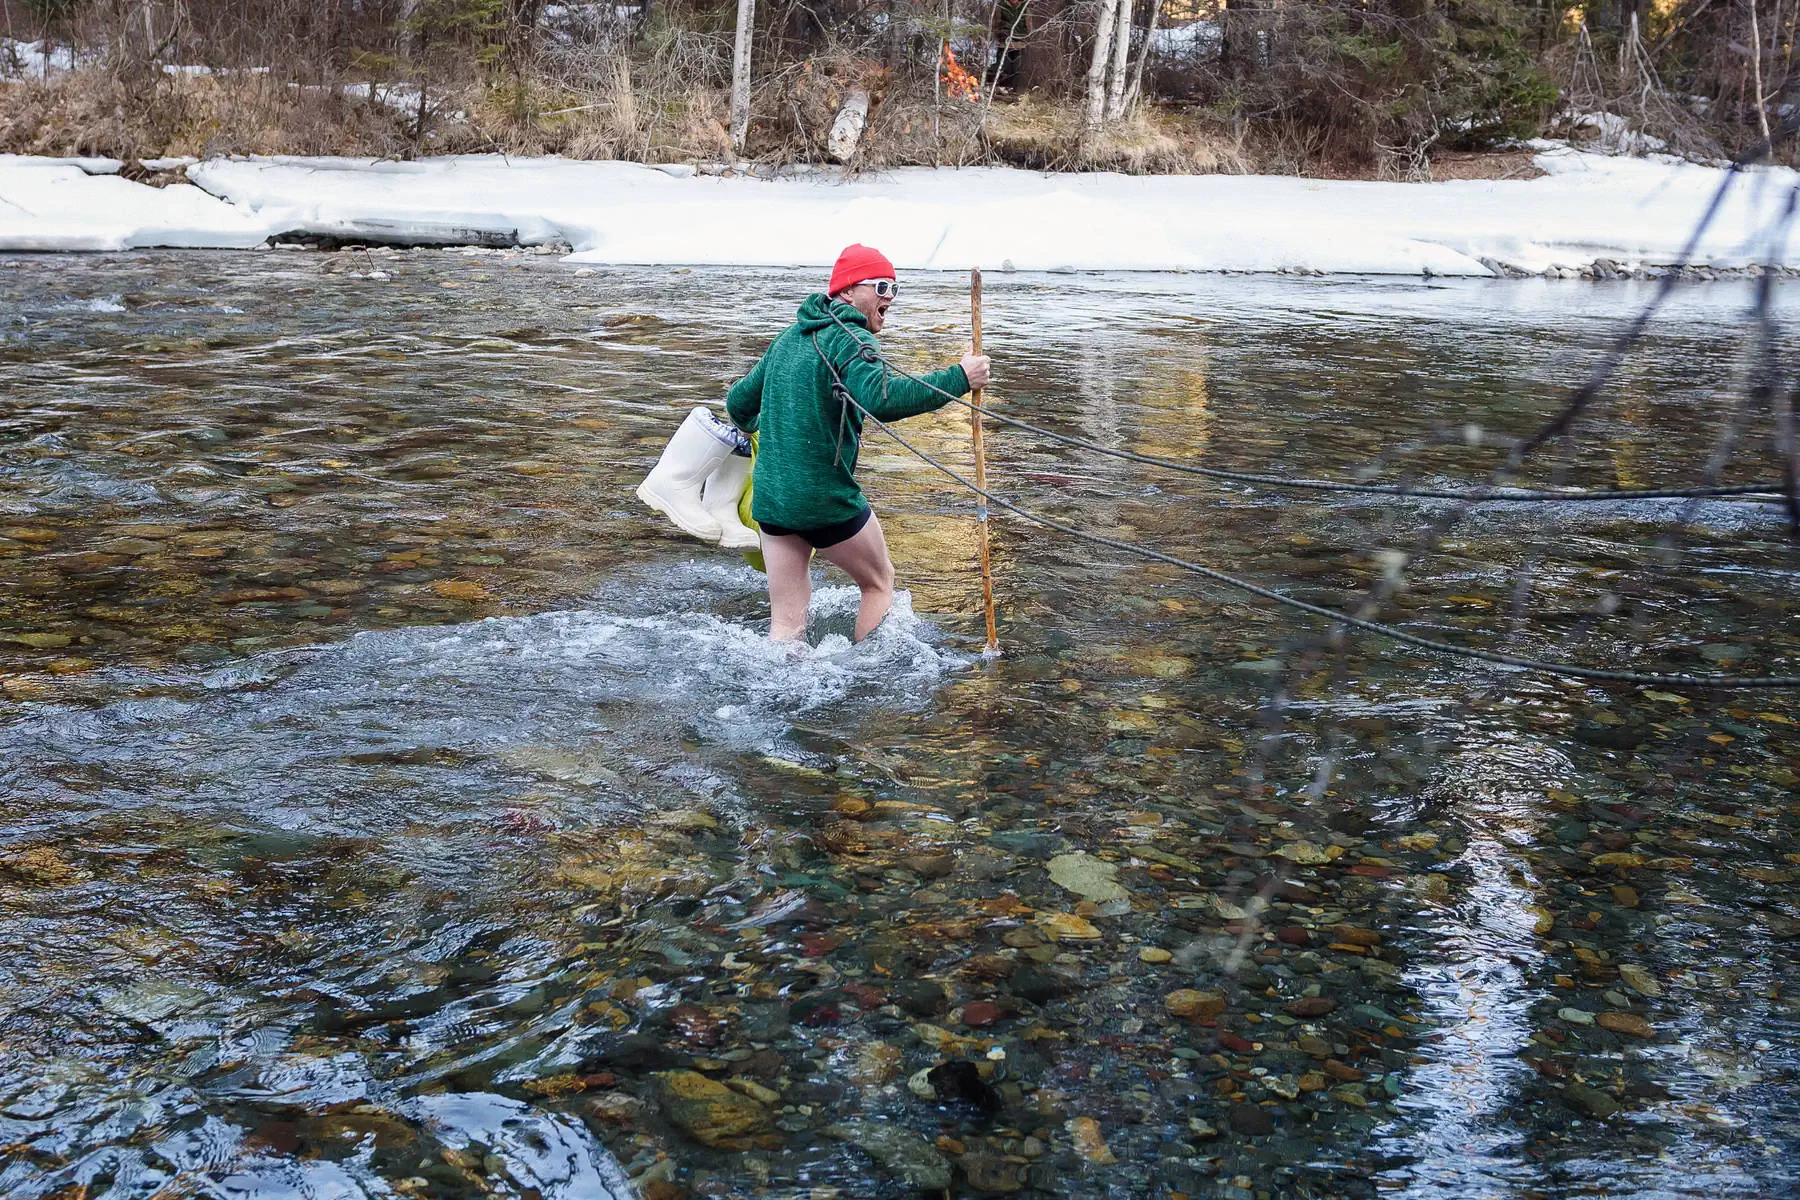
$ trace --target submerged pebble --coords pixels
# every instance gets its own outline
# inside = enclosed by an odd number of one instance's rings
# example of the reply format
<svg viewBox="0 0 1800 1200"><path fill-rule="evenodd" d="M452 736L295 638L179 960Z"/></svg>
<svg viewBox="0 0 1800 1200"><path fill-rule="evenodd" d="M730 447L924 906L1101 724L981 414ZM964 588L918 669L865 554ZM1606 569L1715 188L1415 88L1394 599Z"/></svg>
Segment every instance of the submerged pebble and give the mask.
<svg viewBox="0 0 1800 1200"><path fill-rule="evenodd" d="M292 297L292 254L211 258L203 287L169 258L55 261L125 311L48 320L0 370L27 399L2 455L0 694L15 844L0 853L0 894L15 925L6 1119L31 1125L0 1166L20 1189L70 1187L54 1154L169 1188L163 1156L187 1154L219 1177L335 1194L341 1170L412 1195L551 1194L550 1164L614 1163L642 1196L970 1194L1368 1196L1473 1169L1551 1192L1601 1157L1619 1191L1684 1187L1683 1164L1757 1144L1783 1149L1792 1071L1779 1050L1798 853L1787 819L1800 751L1792 702L1490 679L1353 636L1318 664L1275 610L1238 606L1124 557L1063 555L1003 519L994 529L1006 655L978 662L964 528L937 481L870 436L865 474L912 595L870 647L850 648L855 590L822 576L819 647L790 657L761 638L762 580L634 507L630 491L694 396L717 395L792 307L783 273L715 293L615 269L580 278L530 257L375 251L388 287L331 279L331 312ZM1093 438L1249 468L1349 474L1476 411L1495 414L1485 435L1411 450L1410 468L1461 479L1486 469L1497 429L1554 400L1511 367L1588 332L1589 321L1533 309L1517 323L1447 284L1363 313L1364 285L1336 283L1330 322L1282 293L1175 291L1146 276L1131 291L1001 295L1020 402ZM1523 640L1580 621L1569 652L1609 660L1604 596L1639 606L1632 629L1721 666L1788 655L1779 526L1732 505L1689 531L1730 577L1631 565L1660 516L1562 514L1522 631L1509 633L1510 585L1538 530L1513 511L1471 511L1392 602L1403 619ZM991 466L1026 501L1340 605L1384 569L1362 551L1375 512L1406 534L1417 511L1178 490L1003 439ZM1706 454L1694 373L1724 363L1729 329L1700 304L1647 347L1660 401L1573 450L1577 477L1671 478ZM967 300L940 280L918 286L945 309ZM146 1125L135 1115L167 1100L185 1116Z"/></svg>

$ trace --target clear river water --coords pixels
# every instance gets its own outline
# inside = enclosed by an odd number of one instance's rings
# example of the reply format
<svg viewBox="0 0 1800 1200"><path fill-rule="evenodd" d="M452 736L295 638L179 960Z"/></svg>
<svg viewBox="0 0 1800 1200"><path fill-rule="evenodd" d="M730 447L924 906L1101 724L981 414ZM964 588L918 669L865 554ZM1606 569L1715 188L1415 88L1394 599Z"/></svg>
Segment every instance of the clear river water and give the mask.
<svg viewBox="0 0 1800 1200"><path fill-rule="evenodd" d="M907 595L869 644L848 644L854 589L822 573L811 653L773 649L760 577L736 556L681 538L631 496L687 406L718 401L816 283L808 272L572 268L536 254L273 252L0 257L0 1196L49 1200L203 1197L1157 1197L1782 1196L1800 1191L1800 696L1593 685L1444 658L1357 635L1331 646L1322 625L1174 569L999 516L993 534L1002 657L984 659L971 503L952 483L871 430L862 467ZM985 312L997 406L1108 446L1246 471L1476 481L1550 413L1648 292L1649 284L992 274ZM1756 500L1476 506L1289 493L1168 474L993 428L993 486L1050 516L1340 607L1401 576L1395 552L1444 527L1383 606L1386 618L1432 637L1611 667L1747 674L1800 671L1800 546L1780 505ZM1682 284L1595 413L1527 470L1529 483L1621 488L1698 482L1734 427L1726 480L1776 478L1766 415L1742 404L1748 283ZM963 280L909 278L885 342L910 367L953 359L967 335ZM966 469L967 418L951 409L903 425L919 447ZM1791 329L1800 291L1783 286L1775 309Z"/></svg>

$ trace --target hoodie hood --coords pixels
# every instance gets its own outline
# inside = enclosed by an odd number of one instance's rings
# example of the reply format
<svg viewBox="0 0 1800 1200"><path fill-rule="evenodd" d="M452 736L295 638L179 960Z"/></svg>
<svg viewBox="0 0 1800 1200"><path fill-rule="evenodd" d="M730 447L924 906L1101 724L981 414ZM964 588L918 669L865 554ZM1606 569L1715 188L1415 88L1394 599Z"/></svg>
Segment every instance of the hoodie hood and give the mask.
<svg viewBox="0 0 1800 1200"><path fill-rule="evenodd" d="M755 520L802 531L837 524L866 513L869 504L854 479L865 414L885 422L935 410L945 403L944 392L954 397L968 391L968 379L959 365L917 379L888 372L878 353L879 346L862 314L848 304L833 304L825 294L813 294L799 307L795 322L777 337L750 373L731 387L726 406L737 427L760 434L753 472L752 514ZM840 379L853 404L846 404L833 388Z"/></svg>
<svg viewBox="0 0 1800 1200"><path fill-rule="evenodd" d="M816 293L807 297L797 311L796 320L801 333L810 334L835 325L834 316L839 320L866 330L868 326L867 318L858 310L846 303L833 301L824 294Z"/></svg>

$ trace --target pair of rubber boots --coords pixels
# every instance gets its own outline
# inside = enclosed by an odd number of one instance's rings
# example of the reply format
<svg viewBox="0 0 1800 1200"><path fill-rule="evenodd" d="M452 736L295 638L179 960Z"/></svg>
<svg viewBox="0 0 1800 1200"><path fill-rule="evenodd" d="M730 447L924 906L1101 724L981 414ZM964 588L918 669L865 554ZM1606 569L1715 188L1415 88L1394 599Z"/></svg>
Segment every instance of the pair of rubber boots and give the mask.
<svg viewBox="0 0 1800 1200"><path fill-rule="evenodd" d="M693 537L730 549L747 550L759 547L759 536L740 519L739 502L750 479L752 463L748 455L748 438L704 407L697 407L690 412L668 444L655 467L635 491L639 499Z"/></svg>

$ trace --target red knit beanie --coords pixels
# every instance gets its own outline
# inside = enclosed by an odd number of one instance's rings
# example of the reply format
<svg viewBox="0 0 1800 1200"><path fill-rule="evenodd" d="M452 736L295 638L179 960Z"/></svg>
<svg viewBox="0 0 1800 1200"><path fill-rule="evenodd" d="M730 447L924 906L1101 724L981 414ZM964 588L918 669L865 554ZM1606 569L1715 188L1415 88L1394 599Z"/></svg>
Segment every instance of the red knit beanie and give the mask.
<svg viewBox="0 0 1800 1200"><path fill-rule="evenodd" d="M836 261L830 279L827 294L832 295L867 280L896 278L895 268L889 259L879 251L861 244L852 244L844 249Z"/></svg>

